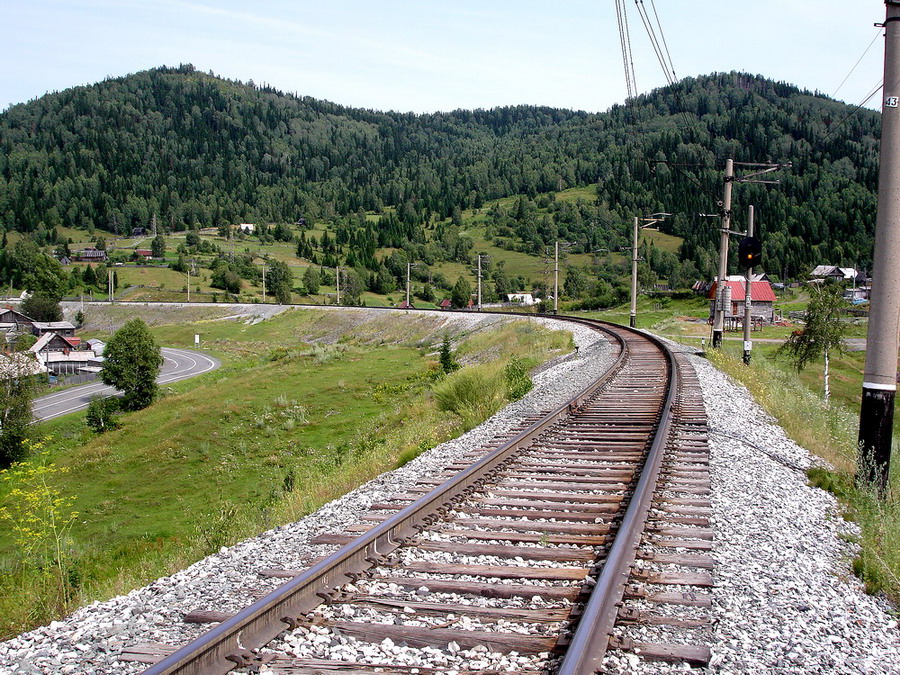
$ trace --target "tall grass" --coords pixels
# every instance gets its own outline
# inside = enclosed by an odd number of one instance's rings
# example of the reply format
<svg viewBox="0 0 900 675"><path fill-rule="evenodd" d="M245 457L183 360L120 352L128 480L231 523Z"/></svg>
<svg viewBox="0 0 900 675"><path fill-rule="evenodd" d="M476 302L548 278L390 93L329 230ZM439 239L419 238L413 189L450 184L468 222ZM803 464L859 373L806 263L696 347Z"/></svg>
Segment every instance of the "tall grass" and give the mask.
<svg viewBox="0 0 900 675"><path fill-rule="evenodd" d="M900 471L896 457L891 470L888 495L883 499L869 486L856 484L858 415L844 403L833 399L827 407L820 393L811 391L801 383L793 371L788 372L768 359L755 359L748 368L737 357L715 350L706 353L712 363L748 388L755 398L778 422L795 442L828 462L832 468L817 467L809 471L810 483L834 493L840 499L846 517L859 525L861 550L853 565L855 573L863 580L869 593L883 592L895 601L900 601Z"/></svg>
<svg viewBox="0 0 900 675"><path fill-rule="evenodd" d="M440 410L454 413L460 417L464 431L470 430L499 410L505 402L506 382L502 371L495 364L480 366L470 366L449 375L434 388L434 397Z"/></svg>

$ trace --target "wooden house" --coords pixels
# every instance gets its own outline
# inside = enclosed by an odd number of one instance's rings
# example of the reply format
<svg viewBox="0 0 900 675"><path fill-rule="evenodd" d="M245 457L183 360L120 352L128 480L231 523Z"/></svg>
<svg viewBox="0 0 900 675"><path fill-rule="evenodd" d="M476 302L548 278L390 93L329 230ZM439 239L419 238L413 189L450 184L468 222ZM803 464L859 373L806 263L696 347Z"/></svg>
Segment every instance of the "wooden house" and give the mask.
<svg viewBox="0 0 900 675"><path fill-rule="evenodd" d="M32 323L32 333L37 336L42 336L48 333L54 333L64 337L74 337L76 329L74 325L68 321L46 322L38 322L36 321Z"/></svg>
<svg viewBox="0 0 900 675"><path fill-rule="evenodd" d="M774 319L774 309L775 295L769 281L751 281L751 315L754 319L766 323L772 323ZM735 319L742 322L744 314L745 291L746 281L741 277L732 276L726 278L726 298L725 313L726 319ZM718 283L714 282L711 286L707 296L710 300L710 318L714 317L715 307L715 301Z"/></svg>
<svg viewBox="0 0 900 675"><path fill-rule="evenodd" d="M15 332L32 332L33 326L33 320L15 309L8 306L0 310L0 324L15 324Z"/></svg>
<svg viewBox="0 0 900 675"><path fill-rule="evenodd" d="M107 251L93 248L87 248L78 252L75 257L78 262L102 262L106 260L107 256L106 252Z"/></svg>

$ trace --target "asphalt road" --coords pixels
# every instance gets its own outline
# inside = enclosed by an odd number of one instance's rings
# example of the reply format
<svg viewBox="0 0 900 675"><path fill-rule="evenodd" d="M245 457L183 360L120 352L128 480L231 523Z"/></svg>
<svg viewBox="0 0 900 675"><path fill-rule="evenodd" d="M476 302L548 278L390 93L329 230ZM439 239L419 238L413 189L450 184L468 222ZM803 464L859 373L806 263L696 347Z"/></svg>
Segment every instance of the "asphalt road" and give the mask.
<svg viewBox="0 0 900 675"><path fill-rule="evenodd" d="M38 398L33 401L33 414L36 421L43 421L86 408L95 396L111 396L117 393L116 389L99 381L70 388ZM162 385L202 374L218 368L221 364L217 359L196 351L170 348L161 348L164 362L156 382Z"/></svg>

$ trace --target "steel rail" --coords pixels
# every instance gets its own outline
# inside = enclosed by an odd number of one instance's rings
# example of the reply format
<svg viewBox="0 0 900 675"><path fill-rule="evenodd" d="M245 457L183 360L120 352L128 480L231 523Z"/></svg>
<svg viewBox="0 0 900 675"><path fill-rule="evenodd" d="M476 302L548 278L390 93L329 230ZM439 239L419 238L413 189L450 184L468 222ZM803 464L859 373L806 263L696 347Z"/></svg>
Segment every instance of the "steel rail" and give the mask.
<svg viewBox="0 0 900 675"><path fill-rule="evenodd" d="M620 526L589 599L581 613L577 626L556 675L592 675L598 671L608 647L608 643L644 528L659 475L674 415L673 410L680 385L678 368L671 350L655 337L644 334L666 354L670 374L667 394L657 432L646 459L645 464Z"/></svg>
<svg viewBox="0 0 900 675"><path fill-rule="evenodd" d="M611 336L620 345L620 352L615 362L603 375L572 398L466 469L293 579L144 671L145 675L189 674L194 675L223 675L238 666L252 666L255 655L253 651L265 645L285 630L297 624L298 618L322 603L332 591L373 565L444 514L454 500L468 495L495 472L516 452L531 445L535 437L582 405L590 396L615 376L624 365L629 354L627 344L621 336L598 321L566 318L572 321L590 326Z"/></svg>

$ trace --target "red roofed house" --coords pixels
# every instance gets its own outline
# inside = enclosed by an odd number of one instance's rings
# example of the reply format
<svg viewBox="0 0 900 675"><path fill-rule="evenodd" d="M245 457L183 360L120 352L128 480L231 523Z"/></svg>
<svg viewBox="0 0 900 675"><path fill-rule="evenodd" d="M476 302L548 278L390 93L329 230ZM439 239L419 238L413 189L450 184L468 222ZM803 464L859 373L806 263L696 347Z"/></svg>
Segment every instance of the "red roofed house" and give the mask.
<svg viewBox="0 0 900 675"><path fill-rule="evenodd" d="M774 308L775 294L768 281L751 281L751 316L756 320L760 320L765 323L772 323L774 319ZM745 288L746 283L743 276L728 276L726 280L725 315L727 319L742 321L744 314ZM710 299L710 318L714 314L717 289L717 283L713 282L707 297Z"/></svg>
<svg viewBox="0 0 900 675"><path fill-rule="evenodd" d="M452 306L452 301L449 299L443 299L439 304L440 309L445 310L449 310Z"/></svg>
<svg viewBox="0 0 900 675"><path fill-rule="evenodd" d="M81 342L80 338L66 337L53 332L45 332L29 350L36 357L37 361L49 371L57 375L77 373L79 369L88 365L89 361L95 358L95 353L90 350L80 350Z"/></svg>

